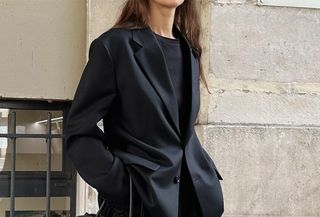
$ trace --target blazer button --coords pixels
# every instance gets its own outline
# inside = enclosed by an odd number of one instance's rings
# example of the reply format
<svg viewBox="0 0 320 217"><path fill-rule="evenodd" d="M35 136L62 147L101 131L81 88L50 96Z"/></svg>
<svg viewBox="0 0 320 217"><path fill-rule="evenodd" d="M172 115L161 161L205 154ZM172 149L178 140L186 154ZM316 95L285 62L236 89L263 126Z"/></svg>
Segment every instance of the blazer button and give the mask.
<svg viewBox="0 0 320 217"><path fill-rule="evenodd" d="M179 183L180 181L180 176L178 174L176 177L175 175L174 181L175 183Z"/></svg>

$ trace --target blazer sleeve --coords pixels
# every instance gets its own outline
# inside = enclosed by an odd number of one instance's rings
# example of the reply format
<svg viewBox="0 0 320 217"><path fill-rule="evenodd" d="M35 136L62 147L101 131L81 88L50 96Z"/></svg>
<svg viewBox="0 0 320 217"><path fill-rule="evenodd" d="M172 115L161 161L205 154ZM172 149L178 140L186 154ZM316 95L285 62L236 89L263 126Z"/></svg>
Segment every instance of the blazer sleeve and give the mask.
<svg viewBox="0 0 320 217"><path fill-rule="evenodd" d="M80 79L68 114L66 119L65 134L66 153L73 163L80 176L90 185L98 191L99 195L106 199L116 207L124 208L128 207L129 199L129 175L121 160L106 148L107 144L106 134L96 125L108 112L117 95L116 81L112 57L107 47L100 38L96 38L91 43L89 49L89 58Z"/></svg>

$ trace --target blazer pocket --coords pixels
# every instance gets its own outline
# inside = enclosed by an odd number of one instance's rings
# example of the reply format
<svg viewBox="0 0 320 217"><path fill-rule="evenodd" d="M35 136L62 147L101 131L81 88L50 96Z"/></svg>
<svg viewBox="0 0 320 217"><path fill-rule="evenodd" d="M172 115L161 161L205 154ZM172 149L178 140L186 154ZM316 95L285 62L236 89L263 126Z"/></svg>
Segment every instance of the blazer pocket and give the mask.
<svg viewBox="0 0 320 217"><path fill-rule="evenodd" d="M157 163L141 157L131 153L127 152L125 152L117 150L114 150L111 152L122 160L124 164L137 164L152 170L155 171L159 169L160 167L161 166Z"/></svg>
<svg viewBox="0 0 320 217"><path fill-rule="evenodd" d="M223 179L218 170L216 169L218 168L214 168L219 179L219 180L223 180Z"/></svg>
<svg viewBox="0 0 320 217"><path fill-rule="evenodd" d="M223 180L222 176L221 175L215 165L213 161L210 156L204 148L202 146L202 149L206 159L208 160L213 167L216 173L219 180Z"/></svg>

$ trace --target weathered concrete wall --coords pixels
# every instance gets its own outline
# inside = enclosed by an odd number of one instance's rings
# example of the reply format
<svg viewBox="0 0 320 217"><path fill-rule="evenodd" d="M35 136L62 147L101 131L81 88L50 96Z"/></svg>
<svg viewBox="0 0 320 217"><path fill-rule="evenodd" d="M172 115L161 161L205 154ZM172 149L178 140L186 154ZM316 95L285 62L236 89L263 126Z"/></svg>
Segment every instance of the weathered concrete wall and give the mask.
<svg viewBox="0 0 320 217"><path fill-rule="evenodd" d="M86 0L48 0L44 1L32 0L0 0L0 27L1 31L0 38L0 97L26 98L39 99L72 99L76 86L85 63L86 35Z"/></svg>
<svg viewBox="0 0 320 217"><path fill-rule="evenodd" d="M320 90L319 61L320 10L313 9L257 6L256 1L236 0L205 1L210 9L210 24L204 27L206 35L210 35L206 41L209 48L206 52L209 60L205 65L212 95L207 94L203 88L201 112L197 129L205 147L210 153L223 177L222 184L225 202L225 216L263 217L268 216L320 216L320 172L319 168L320 142Z"/></svg>

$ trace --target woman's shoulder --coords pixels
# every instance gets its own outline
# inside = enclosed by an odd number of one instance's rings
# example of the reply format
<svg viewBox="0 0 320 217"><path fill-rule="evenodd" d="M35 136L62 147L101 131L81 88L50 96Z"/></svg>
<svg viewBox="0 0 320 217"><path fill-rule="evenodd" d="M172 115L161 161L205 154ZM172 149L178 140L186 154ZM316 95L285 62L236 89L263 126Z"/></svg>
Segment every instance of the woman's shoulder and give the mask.
<svg viewBox="0 0 320 217"><path fill-rule="evenodd" d="M131 29L124 28L120 27L112 27L99 34L97 37L97 38L105 42L113 42L111 43L118 42L123 42L123 40L129 39L131 35Z"/></svg>

